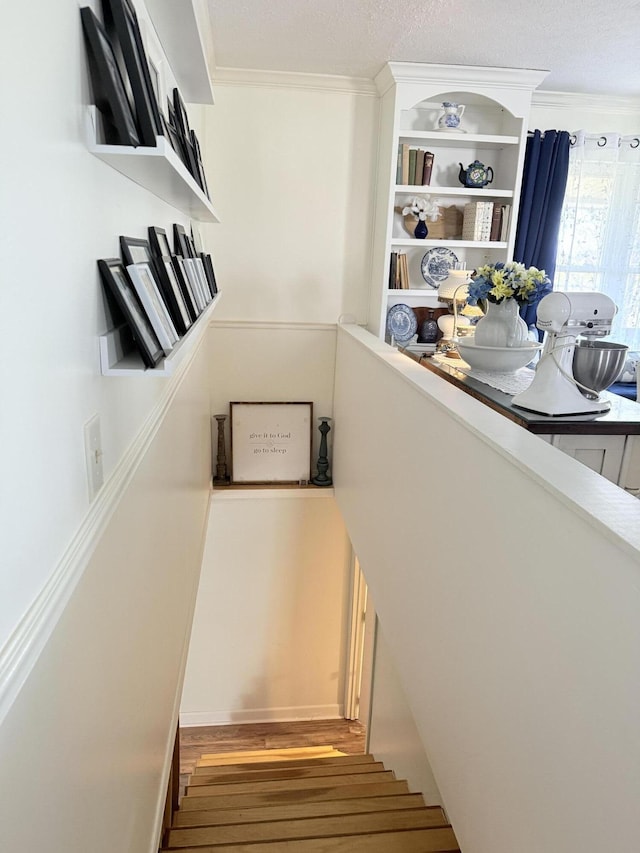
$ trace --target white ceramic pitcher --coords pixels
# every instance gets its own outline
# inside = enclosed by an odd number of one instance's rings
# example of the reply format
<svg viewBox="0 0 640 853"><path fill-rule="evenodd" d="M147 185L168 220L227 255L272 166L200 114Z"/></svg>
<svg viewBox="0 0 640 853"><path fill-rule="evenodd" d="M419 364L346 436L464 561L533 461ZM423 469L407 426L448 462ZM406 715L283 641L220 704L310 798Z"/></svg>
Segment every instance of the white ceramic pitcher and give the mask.
<svg viewBox="0 0 640 853"><path fill-rule="evenodd" d="M461 118L464 113L465 105L452 102L443 102L442 107L444 111L438 120L438 128L444 130L458 130L460 125Z"/></svg>

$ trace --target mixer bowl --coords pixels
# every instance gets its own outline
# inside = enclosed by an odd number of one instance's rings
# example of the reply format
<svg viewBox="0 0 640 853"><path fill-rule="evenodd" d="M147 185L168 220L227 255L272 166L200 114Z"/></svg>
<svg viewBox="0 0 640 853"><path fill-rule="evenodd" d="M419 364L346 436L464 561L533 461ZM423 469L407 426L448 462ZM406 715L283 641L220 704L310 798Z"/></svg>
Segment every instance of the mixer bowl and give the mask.
<svg viewBox="0 0 640 853"><path fill-rule="evenodd" d="M573 375L578 382L595 392L601 391L616 381L623 371L628 347L624 345L602 341L579 341L575 347L573 361ZM598 394L590 395L583 391L584 395L590 398Z"/></svg>

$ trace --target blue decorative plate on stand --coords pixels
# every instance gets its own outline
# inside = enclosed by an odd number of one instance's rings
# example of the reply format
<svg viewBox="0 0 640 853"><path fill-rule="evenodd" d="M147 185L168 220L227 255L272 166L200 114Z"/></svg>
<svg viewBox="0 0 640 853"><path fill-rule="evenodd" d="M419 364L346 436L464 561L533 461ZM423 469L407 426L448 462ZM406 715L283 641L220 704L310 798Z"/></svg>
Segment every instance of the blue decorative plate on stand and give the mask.
<svg viewBox="0 0 640 853"><path fill-rule="evenodd" d="M421 273L426 283L432 288L437 289L440 283L444 281L448 276L450 270L454 268L456 263L458 263L458 258L452 250L446 247L435 247L428 250L423 257L421 263Z"/></svg>
<svg viewBox="0 0 640 853"><path fill-rule="evenodd" d="M388 310L387 319L387 331L397 342L402 343L408 341L416 334L417 328L417 319L415 314L411 307L405 304L398 304L393 306Z"/></svg>

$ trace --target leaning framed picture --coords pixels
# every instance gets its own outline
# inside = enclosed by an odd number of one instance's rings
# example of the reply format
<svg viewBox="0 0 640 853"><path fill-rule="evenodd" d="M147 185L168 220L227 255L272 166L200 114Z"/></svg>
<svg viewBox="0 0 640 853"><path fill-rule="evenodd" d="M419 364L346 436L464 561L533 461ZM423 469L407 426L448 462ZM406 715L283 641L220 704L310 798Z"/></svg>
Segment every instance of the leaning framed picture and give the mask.
<svg viewBox="0 0 640 853"><path fill-rule="evenodd" d="M121 53L125 70L130 82L135 103L136 115L144 146L156 147L156 137L164 134L160 113L153 87L147 60L135 10L130 0L102 0L103 15L106 29L113 43L116 56Z"/></svg>
<svg viewBox="0 0 640 853"><path fill-rule="evenodd" d="M235 484L291 484L307 483L311 478L312 402L300 402L273 403L265 402L231 402L231 482Z"/></svg>
<svg viewBox="0 0 640 853"><path fill-rule="evenodd" d="M89 71L94 101L103 118L105 141L109 144L140 146L140 141L131 106L110 40L103 26L89 7L82 7L80 12L87 52Z"/></svg>
<svg viewBox="0 0 640 853"><path fill-rule="evenodd" d="M180 288L170 257L165 256L153 258L151 265L156 274L156 279L159 285L165 302L168 308L176 330L181 335L185 334L192 324L192 319L188 307L185 303L184 297Z"/></svg>
<svg viewBox="0 0 640 853"><path fill-rule="evenodd" d="M137 294L153 328L166 354L170 353L179 337L160 292L149 263L139 263L126 266Z"/></svg>
<svg viewBox="0 0 640 853"><path fill-rule="evenodd" d="M117 258L98 260L98 267L103 284L107 292L111 293L119 306L130 328L143 361L147 367L155 367L164 355L163 349L148 319L141 306L128 275L121 260Z"/></svg>
<svg viewBox="0 0 640 853"><path fill-rule="evenodd" d="M122 257L126 266L139 263L150 263L152 258L152 254L149 241L143 239L124 236L120 236L119 240Z"/></svg>

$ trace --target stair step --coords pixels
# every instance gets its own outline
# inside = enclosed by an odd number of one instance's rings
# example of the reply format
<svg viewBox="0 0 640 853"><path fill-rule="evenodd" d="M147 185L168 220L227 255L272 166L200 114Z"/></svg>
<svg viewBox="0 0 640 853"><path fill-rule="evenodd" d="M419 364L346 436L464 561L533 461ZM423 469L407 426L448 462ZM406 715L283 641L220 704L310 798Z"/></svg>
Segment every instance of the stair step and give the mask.
<svg viewBox="0 0 640 853"><path fill-rule="evenodd" d="M309 767L273 767L265 769L232 771L223 774L213 773L206 773L192 774L189 783L189 789L202 785L233 784L240 782L259 782L271 780L275 780L315 778L346 775L370 773L376 773L385 770L382 762L372 762L361 764L326 765L321 761Z"/></svg>
<svg viewBox="0 0 640 853"><path fill-rule="evenodd" d="M209 753L201 754L198 764L207 762L224 764L233 763L243 763L255 760L260 761L271 761L301 758L338 756L345 755L329 745L299 747L272 749L251 750L219 753Z"/></svg>
<svg viewBox="0 0 640 853"><path fill-rule="evenodd" d="M428 828L447 825L438 815L422 807L418 809L350 815L344 815L293 820L280 820L242 825L174 829L169 831L166 845L169 849L189 846L235 844L282 841L297 839L330 837L387 831L395 831Z"/></svg>
<svg viewBox="0 0 640 853"><path fill-rule="evenodd" d="M182 853L459 853L459 848L451 827L439 828L386 832L285 841L263 842L243 844L192 846L187 848L162 848L162 850L180 849Z"/></svg>
<svg viewBox="0 0 640 853"><path fill-rule="evenodd" d="M354 798L345 800L283 805L273 805L261 807L206 810L179 811L174 814L173 827L178 828L204 826L212 826L280 820L289 820L337 815L377 812L425 807L433 811L446 824L443 811L438 806L426 807L421 794L403 794L399 795Z"/></svg>
<svg viewBox="0 0 640 853"><path fill-rule="evenodd" d="M180 811L187 811L204 809L249 808L276 804L278 805L302 803L332 801L362 797L396 795L410 792L405 780L393 780L378 782L377 774L373 777L366 778L365 782L346 783L342 777L343 784L326 787L298 787L277 792L269 791L260 791L252 793L239 793L211 796L186 796L181 799Z"/></svg>
<svg viewBox="0 0 640 853"><path fill-rule="evenodd" d="M293 759L279 759L275 761L257 761L233 763L226 765L211 765L198 761L194 771L194 775L211 774L222 775L245 770L265 770L273 768L303 767L320 765L325 766L357 765L375 762L374 756L368 754L329 756Z"/></svg>
<svg viewBox="0 0 640 853"><path fill-rule="evenodd" d="M327 777L321 777L268 780L255 782L236 782L228 784L221 783L210 785L187 786L185 799L196 797L205 797L229 794L254 793L274 793L293 789L300 790L325 787L329 788L351 784L363 784L387 781L392 781L395 777L391 771L378 770L377 772L347 774Z"/></svg>

